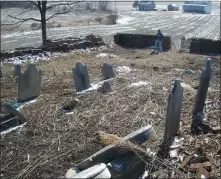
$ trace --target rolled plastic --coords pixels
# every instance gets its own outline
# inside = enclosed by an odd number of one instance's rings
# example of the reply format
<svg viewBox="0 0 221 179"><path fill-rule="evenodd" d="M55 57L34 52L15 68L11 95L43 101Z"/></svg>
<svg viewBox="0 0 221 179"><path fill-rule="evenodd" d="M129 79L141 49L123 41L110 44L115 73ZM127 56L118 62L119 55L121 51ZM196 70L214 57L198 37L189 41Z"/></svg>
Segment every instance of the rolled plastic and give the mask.
<svg viewBox="0 0 221 179"><path fill-rule="evenodd" d="M103 178L108 179L112 176L111 175L107 167L104 163L99 163L101 164L98 164L87 169L82 171L81 172L76 174L76 175L72 177L74 179L79 178L77 179L82 178L88 179L95 178L93 179L99 178Z"/></svg>

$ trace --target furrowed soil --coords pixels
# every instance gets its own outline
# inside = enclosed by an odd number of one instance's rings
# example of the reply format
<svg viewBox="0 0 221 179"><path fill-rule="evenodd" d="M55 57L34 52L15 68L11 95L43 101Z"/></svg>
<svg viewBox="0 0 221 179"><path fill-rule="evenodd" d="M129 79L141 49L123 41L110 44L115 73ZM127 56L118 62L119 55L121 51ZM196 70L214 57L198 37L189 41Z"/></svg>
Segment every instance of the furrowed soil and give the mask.
<svg viewBox="0 0 221 179"><path fill-rule="evenodd" d="M21 109L21 113L27 119L27 123L24 127L1 136L1 177L6 179L17 178L54 178L63 177L69 168L73 167L77 163L88 157L100 149L105 146L97 140L97 132L102 131L122 137L146 125L151 124L157 134L157 139L153 142L140 146L146 150L147 147L156 153L163 138L168 96L172 88L175 79L181 79L181 82L188 84L191 88L184 87L184 95L181 118L181 136L187 141L190 134L191 113L193 108L198 84L199 86L200 73L206 62L206 56L172 52L155 55L150 55L150 50L129 50L118 47L101 52L117 55L112 58L96 58L97 52L85 54L81 54L71 53L66 56L53 59L49 61L37 63L37 67L43 70L43 82L41 90L41 95L37 98L37 102L25 106ZM114 68L126 66L131 70L125 71L116 71L116 76L111 82L112 91L106 94L102 94L96 91L80 95L76 95L72 73L72 69L78 60L88 65L90 82L95 83L102 81L101 68L104 62L112 64ZM220 66L219 57L211 57L212 61L213 71L207 98L214 102L215 106L210 109L208 113L208 120L213 127L219 125L219 112L220 100L219 96L220 82ZM201 148L211 156L212 171L209 175L219 178L220 174L220 167L219 158L216 154L219 147L220 134L207 136L195 137L195 141L202 141L207 137L210 141ZM13 66L9 64L5 64L3 69L4 75L2 82L1 91L4 102L16 102L17 96L17 87L13 73ZM75 98L79 99L79 103L74 110L72 114L67 115L61 109L64 104L71 102ZM186 153L192 153L195 149L195 143L186 142L185 149ZM182 73L178 69L191 69L194 73ZM134 85L139 82L146 82L144 86ZM23 65L22 70L26 70L26 65ZM184 175L187 176L188 170Z"/></svg>

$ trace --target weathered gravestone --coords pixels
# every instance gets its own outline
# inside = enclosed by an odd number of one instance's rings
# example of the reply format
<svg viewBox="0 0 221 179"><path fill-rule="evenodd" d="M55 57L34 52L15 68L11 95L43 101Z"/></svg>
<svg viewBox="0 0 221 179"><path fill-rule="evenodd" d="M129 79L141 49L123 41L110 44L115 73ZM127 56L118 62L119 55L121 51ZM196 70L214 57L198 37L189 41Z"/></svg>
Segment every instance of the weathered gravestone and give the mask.
<svg viewBox="0 0 221 179"><path fill-rule="evenodd" d="M172 138L176 136L177 132L179 131L180 123L181 110L183 97L183 88L182 88L179 80L175 80L173 90L172 88L172 93L169 94L168 101L167 113L166 120L164 135L164 144L167 144Z"/></svg>
<svg viewBox="0 0 221 179"><path fill-rule="evenodd" d="M14 67L14 76L20 76L21 74L21 65L19 64L15 64Z"/></svg>
<svg viewBox="0 0 221 179"><path fill-rule="evenodd" d="M0 78L3 78L3 71L2 73L3 66L3 62L1 60L0 65Z"/></svg>
<svg viewBox="0 0 221 179"><path fill-rule="evenodd" d="M23 74L22 72L19 78L18 96L18 102L22 102L33 99L39 96L40 95L42 78L42 70L38 69L37 69L35 64L29 64L27 68Z"/></svg>
<svg viewBox="0 0 221 179"><path fill-rule="evenodd" d="M109 91L113 90L111 88L111 86L109 82L104 82L100 88L98 88L98 92L106 94L105 93L111 92Z"/></svg>
<svg viewBox="0 0 221 179"><path fill-rule="evenodd" d="M208 126L206 124L202 124L204 123L205 116L204 115L204 108L207 94L210 80L211 79L212 69L211 64L212 66L212 62L210 58L208 58L204 69L203 69L201 74L200 83L196 97L195 102L195 104L192 112L193 116L192 127L192 132L197 132L199 129L202 133L203 131L201 130L208 130Z"/></svg>
<svg viewBox="0 0 221 179"><path fill-rule="evenodd" d="M103 79L105 80L115 77L115 76L112 66L106 63L104 63L102 67L101 73L102 71Z"/></svg>
<svg viewBox="0 0 221 179"><path fill-rule="evenodd" d="M77 62L76 67L71 71L73 71L73 75L76 89L77 92L88 89L90 86L88 71L88 69L87 65L82 64L81 62Z"/></svg>
<svg viewBox="0 0 221 179"><path fill-rule="evenodd" d="M6 103L2 105L3 111L7 114L2 117L0 117L0 132L2 132L11 128L13 128L20 125L25 123L26 121L26 120L14 107L7 103Z"/></svg>

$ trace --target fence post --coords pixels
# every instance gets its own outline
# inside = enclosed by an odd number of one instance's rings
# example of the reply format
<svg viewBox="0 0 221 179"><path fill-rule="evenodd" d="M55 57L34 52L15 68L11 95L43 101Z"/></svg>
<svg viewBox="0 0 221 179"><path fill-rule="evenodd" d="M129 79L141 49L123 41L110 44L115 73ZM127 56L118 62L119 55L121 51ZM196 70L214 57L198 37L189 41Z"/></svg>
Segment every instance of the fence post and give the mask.
<svg viewBox="0 0 221 179"><path fill-rule="evenodd" d="M197 132L197 128L201 126L203 123L205 118L204 113L204 108L207 94L210 80L211 79L212 69L211 64L212 66L212 62L210 58L208 58L204 69L203 68L202 73L200 79L200 83L196 97L195 101L195 105L194 105L192 113L193 114L192 127L191 125L192 131L193 132Z"/></svg>
<svg viewBox="0 0 221 179"><path fill-rule="evenodd" d="M175 80L173 90L172 88L172 93L169 94L168 101L167 112L165 128L164 135L164 139L163 143L166 144L176 135L179 130L180 124L180 120L181 112L183 97L183 88L181 87L180 80Z"/></svg>

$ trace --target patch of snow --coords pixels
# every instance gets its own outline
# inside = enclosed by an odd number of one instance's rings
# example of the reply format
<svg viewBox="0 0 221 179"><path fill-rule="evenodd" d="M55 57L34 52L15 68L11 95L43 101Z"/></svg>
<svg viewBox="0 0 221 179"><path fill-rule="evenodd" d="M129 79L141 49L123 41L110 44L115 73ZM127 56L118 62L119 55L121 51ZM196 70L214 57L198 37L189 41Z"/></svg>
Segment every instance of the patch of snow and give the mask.
<svg viewBox="0 0 221 179"><path fill-rule="evenodd" d="M206 179L205 175L201 174L201 179Z"/></svg>
<svg viewBox="0 0 221 179"><path fill-rule="evenodd" d="M18 111L22 109L25 105L31 104L37 102L37 99L32 100L27 102L21 103L17 103L14 105L18 104L19 107L15 109L19 110Z"/></svg>
<svg viewBox="0 0 221 179"><path fill-rule="evenodd" d="M117 19L116 23L117 21L117 24L125 25L128 24L132 21L133 21L133 18L128 16L124 16L124 17Z"/></svg>
<svg viewBox="0 0 221 179"><path fill-rule="evenodd" d="M196 90L193 88L189 85L185 83L181 83L181 86L184 88L192 90Z"/></svg>
<svg viewBox="0 0 221 179"><path fill-rule="evenodd" d="M9 128L9 129L2 132L1 131L1 135L4 134L10 133L10 132L15 130L19 128L22 128L27 122L23 124L12 128Z"/></svg>
<svg viewBox="0 0 221 179"><path fill-rule="evenodd" d="M131 72L131 71L130 67L126 66L120 66L116 68L116 71L120 73L127 73Z"/></svg>
<svg viewBox="0 0 221 179"><path fill-rule="evenodd" d="M104 82L107 82L112 80L113 78L105 80L104 80L100 82L93 84L91 84L91 87L85 90L78 92L75 93L77 94L84 94L88 92L95 91L96 90L103 85Z"/></svg>
<svg viewBox="0 0 221 179"><path fill-rule="evenodd" d="M65 114L69 115L75 113L72 111Z"/></svg>
<svg viewBox="0 0 221 179"><path fill-rule="evenodd" d="M170 157L173 158L177 157L178 153L176 149L175 150L171 150L169 153Z"/></svg>
<svg viewBox="0 0 221 179"><path fill-rule="evenodd" d="M158 113L152 112L149 113L152 115L156 115Z"/></svg>
<svg viewBox="0 0 221 179"><path fill-rule="evenodd" d="M116 57L116 55L104 53L99 53L101 54L96 55L96 58L112 58Z"/></svg>
<svg viewBox="0 0 221 179"><path fill-rule="evenodd" d="M136 86L137 87L142 86L146 86L150 84L150 82L138 81L140 82L133 83L129 86L132 87Z"/></svg>

